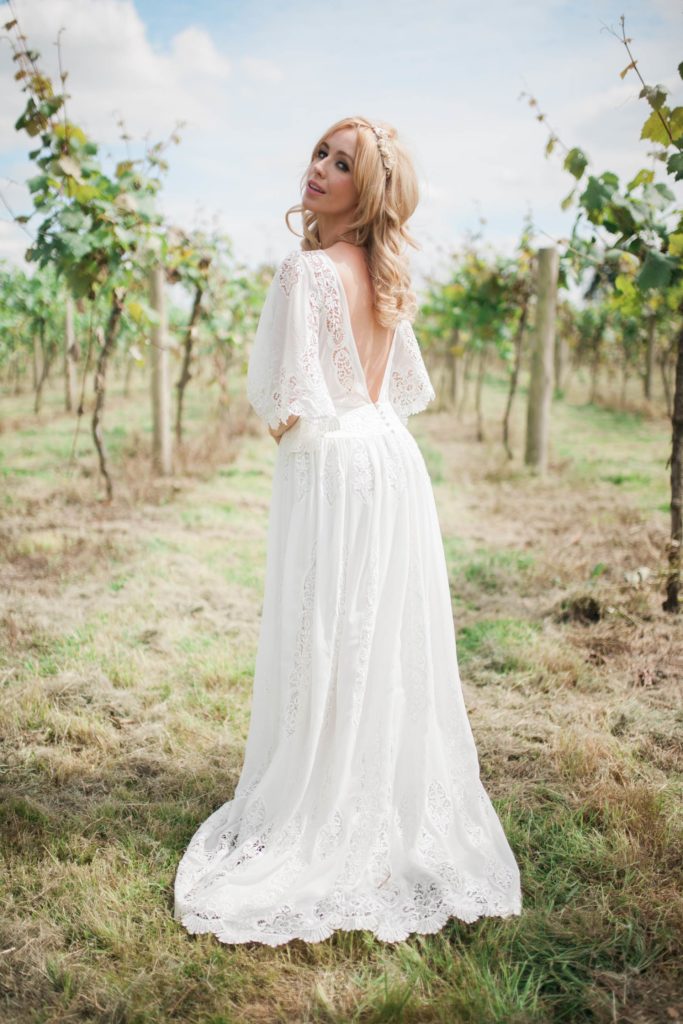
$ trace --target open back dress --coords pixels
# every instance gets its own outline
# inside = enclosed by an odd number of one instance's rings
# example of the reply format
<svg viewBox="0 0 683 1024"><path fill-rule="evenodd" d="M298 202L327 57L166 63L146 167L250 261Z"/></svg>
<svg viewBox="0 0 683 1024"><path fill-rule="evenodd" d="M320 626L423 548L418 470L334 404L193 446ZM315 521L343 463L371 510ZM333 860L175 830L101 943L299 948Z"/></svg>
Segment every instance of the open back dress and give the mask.
<svg viewBox="0 0 683 1024"><path fill-rule="evenodd" d="M296 250L282 260L268 290L249 360L246 395L257 414L272 428L296 413L299 418L277 445L268 528L266 574L245 761L234 795L199 824L179 864L175 880L174 917L191 933L212 932L224 943L259 942L275 946L296 938L320 942L337 929L366 929L389 943L440 930L451 916L470 922L484 915L504 917L521 913L520 872L501 823L480 780L477 753L461 689L447 567L431 481L420 448L406 425L408 416L423 410L435 395L409 319L397 324L377 402L371 398L352 331L348 303L335 262L324 250Z"/></svg>

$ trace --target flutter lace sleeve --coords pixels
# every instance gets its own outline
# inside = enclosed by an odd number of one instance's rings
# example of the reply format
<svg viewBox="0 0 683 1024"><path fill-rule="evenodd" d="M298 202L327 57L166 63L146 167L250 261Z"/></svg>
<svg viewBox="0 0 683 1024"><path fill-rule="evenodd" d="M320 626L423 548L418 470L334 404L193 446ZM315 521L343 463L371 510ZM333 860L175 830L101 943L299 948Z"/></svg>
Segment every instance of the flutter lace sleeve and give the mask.
<svg viewBox="0 0 683 1024"><path fill-rule="evenodd" d="M253 408L269 427L275 428L294 414L306 419L335 415L335 408L325 382L320 362L319 338L320 334L320 298L311 266L302 250L293 250L280 264L269 287L261 314L250 354L247 377L247 397Z"/></svg>
<svg viewBox="0 0 683 1024"><path fill-rule="evenodd" d="M392 364L388 396L397 414L405 421L409 415L422 411L435 397L435 392L426 368L419 345L410 321L406 319L401 322L397 339L397 350Z"/></svg>

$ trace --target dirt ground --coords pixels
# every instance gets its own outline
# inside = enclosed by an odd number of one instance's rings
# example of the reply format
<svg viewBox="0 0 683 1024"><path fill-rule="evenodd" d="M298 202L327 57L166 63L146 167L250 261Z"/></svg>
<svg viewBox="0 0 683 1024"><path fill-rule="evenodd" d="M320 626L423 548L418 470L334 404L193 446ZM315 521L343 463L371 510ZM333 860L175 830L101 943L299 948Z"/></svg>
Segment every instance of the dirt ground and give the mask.
<svg viewBox="0 0 683 1024"><path fill-rule="evenodd" d="M238 777L246 733L265 566L265 543L275 445L239 400L226 420L202 423L199 399L189 440L173 479L153 480L140 393L129 400L114 394L107 411L116 487L113 504L104 503L86 430L79 437L77 467L67 468L74 427L52 395L39 418L17 397L2 422L0 673L3 694L1 783L7 875L0 978L7 1020L69 1020L78 1008L97 1020L347 1020L359 1009L363 984L349 982L358 964L351 955L334 966L335 1017L323 1013L324 998L310 994L327 962L299 960L295 978L279 983L272 971L283 959L262 952L258 968L237 959L246 988L230 997L233 1016L217 1017L219 1002L208 991L189 1013L185 983L158 959L185 956L184 938L167 919L173 864L196 823L228 796ZM496 435L501 389L490 386L486 442L476 442L473 417L432 410L410 420L432 477L448 563L463 689L481 759L482 777L519 846L532 835L532 821L559 799L583 830L609 824L609 849L584 880L588 904L600 902L605 864L636 863L640 876L627 901L652 948L648 970L630 970L621 953L564 990L553 974L524 1005L518 991L483 1002L457 1003L448 982L412 995L413 1016L381 1017L382 996L362 1020L683 1020L673 981L673 934L683 922L673 839L681 835L671 810L681 791L683 645L680 619L661 611L668 530L665 420L567 402L555 407L549 470L539 477L521 465L522 408L512 423L516 458L508 462ZM74 908L97 896L97 876L79 882L68 866L94 859L98 818L124 824L149 864L151 835L157 845L156 890L143 896L150 918L135 925L133 947L146 936L149 952L121 951L125 931L112 911L104 939L101 926L79 930ZM98 958L132 978L140 958L159 980L154 998L132 994L116 1019L113 982L94 983ZM527 905L542 905L542 881L529 850ZM98 879L120 901L122 882L112 862ZM124 812L124 791L140 804L140 824ZM65 820L82 822L82 835L59 829ZM73 982L55 980L54 957Z"/></svg>

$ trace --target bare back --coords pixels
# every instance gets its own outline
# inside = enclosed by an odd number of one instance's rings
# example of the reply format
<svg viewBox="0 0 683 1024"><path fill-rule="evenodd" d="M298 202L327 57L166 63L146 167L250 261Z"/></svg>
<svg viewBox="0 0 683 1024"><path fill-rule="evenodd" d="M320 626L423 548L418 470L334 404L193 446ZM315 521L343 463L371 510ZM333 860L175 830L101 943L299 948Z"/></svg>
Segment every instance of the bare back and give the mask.
<svg viewBox="0 0 683 1024"><path fill-rule="evenodd" d="M335 262L344 288L353 334L371 399L376 402L383 379L389 356L394 330L376 323L373 306L373 289L364 248L340 240L324 251Z"/></svg>

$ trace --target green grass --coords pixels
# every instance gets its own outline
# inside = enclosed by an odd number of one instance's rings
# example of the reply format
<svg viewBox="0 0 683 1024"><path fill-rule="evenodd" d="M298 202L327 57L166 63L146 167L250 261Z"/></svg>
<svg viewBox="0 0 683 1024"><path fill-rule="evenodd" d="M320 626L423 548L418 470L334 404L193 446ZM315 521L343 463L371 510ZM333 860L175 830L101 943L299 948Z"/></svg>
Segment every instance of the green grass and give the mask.
<svg viewBox="0 0 683 1024"><path fill-rule="evenodd" d="M628 473L618 472L613 474L601 475L600 479L619 486L626 484L634 485L636 488L642 485L648 485L651 481L651 476L640 473Z"/></svg>
<svg viewBox="0 0 683 1024"><path fill-rule="evenodd" d="M168 880L198 815L182 813L184 784L166 774L149 777L126 774L110 786L110 798L99 803L95 820L84 813L50 814L24 798L3 805L3 825L15 857L41 849L31 860L34 871L54 880L33 919L58 924L68 950L78 951L77 961L57 951L49 957L68 967L71 984L64 986L62 973L50 978L49 999L54 1014L90 1005L96 991L109 1012L114 1005L133 1020L161 1022L175 1001L190 993L187 1019L214 1020L220 1006L233 1005L236 1020L271 987L320 977L321 989L309 1004L308 1020L402 1020L525 1021L593 1021L611 1010L610 988L596 985L598 977L615 978L627 989L676 948L675 922L654 914L641 871L661 871L654 862L655 851L639 851L639 864L629 864L634 846L623 823L606 821L592 808L572 806L571 800L547 801L530 789L521 808L511 797L496 808L519 856L528 907L522 919L480 921L468 926L453 920L440 933L385 948L362 936L339 935L316 947L269 950L249 956L238 948L220 947L208 936L189 941L168 918ZM344 1012L324 997L326 977L348 975ZM208 808L220 795L209 775L195 778L191 791ZM662 801L653 820L661 844L675 839L666 826L669 811ZM38 891L29 877L14 883L14 898L23 901ZM135 969L151 960L152 947L167 958L143 974ZM286 1020L287 993L278 1012L276 991L272 1019ZM131 978L123 990L117 979Z"/></svg>
<svg viewBox="0 0 683 1024"><path fill-rule="evenodd" d="M423 438L419 441L420 448L428 471L433 484L437 485L444 480L443 465L443 457L440 451L427 440Z"/></svg>
<svg viewBox="0 0 683 1024"><path fill-rule="evenodd" d="M659 422L652 422L637 414L603 408L592 405L576 405L560 403L557 407L561 414L553 422L554 449L557 458L571 460L573 474L577 479L587 481L598 479L628 492L643 509L657 510L668 493L669 481L666 467L670 446L668 429Z"/></svg>
<svg viewBox="0 0 683 1024"><path fill-rule="evenodd" d="M527 572L534 567L534 556L529 552L504 549L496 550L479 547L472 550L458 537L444 536L444 547L450 574L456 589L464 584L469 584L479 592L491 593L505 587L517 588Z"/></svg>
<svg viewBox="0 0 683 1024"><path fill-rule="evenodd" d="M336 933L321 944L222 946L212 935L190 936L172 918L172 885L176 867L196 826L233 794L244 755L264 575L265 539L275 445L265 436L243 436L234 457L198 463L179 489L132 499L131 483L145 466L131 454L148 429L143 381L128 402L113 388L106 432L120 495L107 509L96 477L86 429L79 443L79 473L65 474L74 423L61 413L59 394L48 389L44 414L32 421L29 396L10 398L8 416L21 418L21 429L3 432L7 571L12 574L11 598L0 613L0 831L4 864L0 879L0 1019L10 1024L85 1021L110 1024L253 1024L257 1022L439 1022L443 1024L585 1024L674 1019L667 1009L680 1007L683 912L681 897L681 721L674 682L678 637L653 588L630 589L622 568L642 564L666 525L666 479L656 454L666 450L668 427L639 417L558 400L553 409L553 457L559 467L539 482L520 466L521 405L512 419L516 464L503 463L494 423L506 391L490 380L483 395L490 443L475 444L470 419L414 417L410 422L435 486L454 610L459 664L484 780L520 865L523 887L522 917L449 922L438 934L383 945L368 932ZM556 613L578 590L616 610L595 623L563 621ZM206 401L197 390L188 396L188 434L199 442L208 427Z"/></svg>
<svg viewBox="0 0 683 1024"><path fill-rule="evenodd" d="M458 634L458 649L461 662L465 664L475 658L484 662L487 667L499 674L505 674L527 668L533 664L533 646L537 629L534 624L521 620L509 619L481 620L472 625L460 627Z"/></svg>

